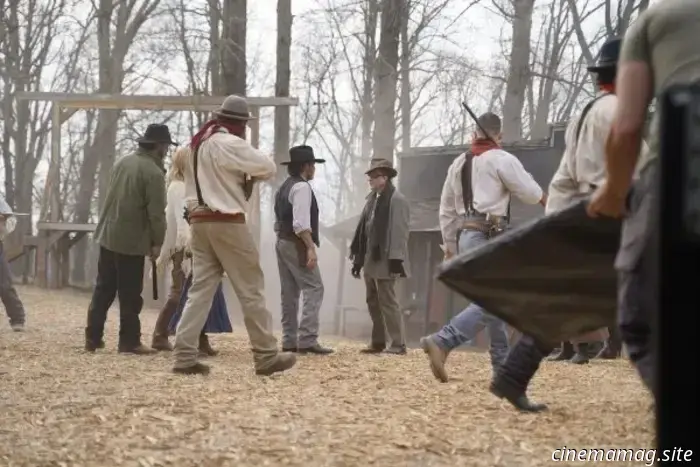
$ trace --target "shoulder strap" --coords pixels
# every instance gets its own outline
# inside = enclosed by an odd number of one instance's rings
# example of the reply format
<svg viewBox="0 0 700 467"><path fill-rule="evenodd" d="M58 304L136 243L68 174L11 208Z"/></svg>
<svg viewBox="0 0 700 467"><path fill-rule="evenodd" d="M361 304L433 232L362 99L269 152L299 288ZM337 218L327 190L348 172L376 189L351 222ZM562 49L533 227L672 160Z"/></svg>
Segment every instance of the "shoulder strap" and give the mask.
<svg viewBox="0 0 700 467"><path fill-rule="evenodd" d="M611 93L603 93L595 98L586 105L583 110L578 122L576 132L576 142L578 143L584 122L587 115L595 103L602 98L610 94Z"/></svg>
<svg viewBox="0 0 700 467"><path fill-rule="evenodd" d="M461 172L461 181L463 202L467 214L470 215L476 212L473 205L472 170L473 156L472 154L465 153L465 160Z"/></svg>
<svg viewBox="0 0 700 467"><path fill-rule="evenodd" d="M198 150L201 144L194 150L193 155L193 161L194 179L198 204L201 207L205 207L206 205L203 200L201 189L198 178Z"/></svg>

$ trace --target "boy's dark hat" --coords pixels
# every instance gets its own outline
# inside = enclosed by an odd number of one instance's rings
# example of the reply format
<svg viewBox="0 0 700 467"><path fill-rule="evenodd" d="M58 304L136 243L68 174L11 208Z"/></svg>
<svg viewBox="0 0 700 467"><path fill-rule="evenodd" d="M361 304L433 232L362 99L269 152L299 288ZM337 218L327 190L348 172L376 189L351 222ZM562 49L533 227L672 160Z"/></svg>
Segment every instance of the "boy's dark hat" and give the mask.
<svg viewBox="0 0 700 467"><path fill-rule="evenodd" d="M139 143L161 144L165 143L176 146L180 144L172 140L168 126L164 124L149 124L143 136L135 140Z"/></svg>
<svg viewBox="0 0 700 467"><path fill-rule="evenodd" d="M597 72L609 69L614 69L618 63L622 39L618 37L609 37L601 47L596 64L588 67L588 71L593 72Z"/></svg>
<svg viewBox="0 0 700 467"><path fill-rule="evenodd" d="M291 160L280 163L283 165L288 165L292 163L302 164L305 163L325 163L325 159L317 159L314 154L313 148L311 146L303 145L291 147L289 151L290 159Z"/></svg>

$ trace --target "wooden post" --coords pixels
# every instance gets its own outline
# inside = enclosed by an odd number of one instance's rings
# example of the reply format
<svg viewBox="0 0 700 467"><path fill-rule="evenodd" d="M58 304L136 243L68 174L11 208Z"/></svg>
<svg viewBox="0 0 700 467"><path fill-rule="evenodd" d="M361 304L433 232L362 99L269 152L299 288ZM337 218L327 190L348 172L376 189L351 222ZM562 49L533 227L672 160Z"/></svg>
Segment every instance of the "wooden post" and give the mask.
<svg viewBox="0 0 700 467"><path fill-rule="evenodd" d="M344 236L339 242L339 255L339 267L337 279L337 291L334 318L334 328L336 336L341 336L342 328L342 321L344 318L342 309L344 304L345 277L347 264L347 253L346 251L347 241Z"/></svg>
<svg viewBox="0 0 700 467"><path fill-rule="evenodd" d="M261 209L260 205L261 197L260 183L256 183L251 196L250 203L250 218L251 230L258 247L260 246L261 236ZM252 146L259 149L260 135L260 125L259 118L260 116L259 107L253 106L251 109L251 116L256 117L249 121L250 133L250 141Z"/></svg>

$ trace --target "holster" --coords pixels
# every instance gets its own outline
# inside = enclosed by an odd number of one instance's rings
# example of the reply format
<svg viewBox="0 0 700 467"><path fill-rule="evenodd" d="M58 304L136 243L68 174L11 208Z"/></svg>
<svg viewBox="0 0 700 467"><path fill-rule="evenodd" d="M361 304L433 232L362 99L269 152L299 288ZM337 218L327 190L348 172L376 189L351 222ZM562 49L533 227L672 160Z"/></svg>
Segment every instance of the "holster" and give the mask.
<svg viewBox="0 0 700 467"><path fill-rule="evenodd" d="M507 222L505 217L501 216L492 216L488 215L485 219L470 219L465 221L462 226L462 230L473 231L480 231L490 239L504 232L507 227ZM459 243L459 233L457 240Z"/></svg>

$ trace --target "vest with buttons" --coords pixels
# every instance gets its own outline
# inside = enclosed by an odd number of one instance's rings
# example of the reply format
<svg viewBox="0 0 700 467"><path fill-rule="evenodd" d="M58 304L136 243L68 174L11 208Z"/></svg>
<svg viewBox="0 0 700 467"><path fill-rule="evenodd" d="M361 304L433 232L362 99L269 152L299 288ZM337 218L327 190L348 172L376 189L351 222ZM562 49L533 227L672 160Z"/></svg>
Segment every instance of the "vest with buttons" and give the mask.
<svg viewBox="0 0 700 467"><path fill-rule="evenodd" d="M275 195L275 199L274 210L276 219L275 226L275 231L280 238L294 239L296 236L293 226L293 207L289 200L289 194L292 187L297 183L309 183L301 177L289 176L284 182ZM315 195L312 189L312 197L310 215L311 234L314 244L320 247L319 226L319 209Z"/></svg>

